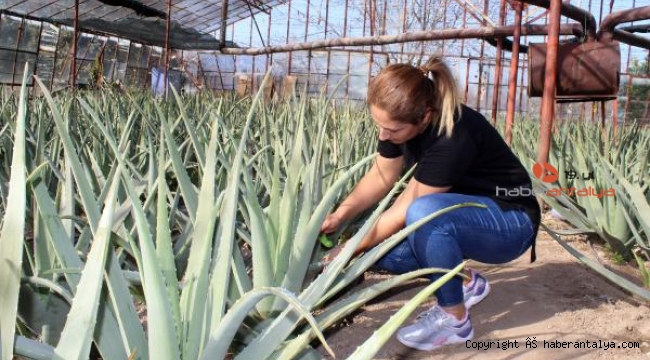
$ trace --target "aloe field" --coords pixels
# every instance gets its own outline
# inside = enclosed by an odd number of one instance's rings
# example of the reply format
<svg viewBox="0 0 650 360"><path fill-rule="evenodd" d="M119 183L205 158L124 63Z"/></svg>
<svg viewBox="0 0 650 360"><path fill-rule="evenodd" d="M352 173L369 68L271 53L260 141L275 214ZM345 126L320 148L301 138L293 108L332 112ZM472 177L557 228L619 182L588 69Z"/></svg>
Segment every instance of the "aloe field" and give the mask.
<svg viewBox="0 0 650 360"><path fill-rule="evenodd" d="M350 359L370 359L417 306L428 298L437 287L460 270L428 269L393 277L367 287L350 291L350 286L382 255L420 224L413 224L351 262L353 249L404 183L399 183L374 211L328 240L346 239L349 246L323 270L318 262L330 244L318 234L324 218L371 164L376 146L376 131L363 105L331 101L326 96L266 102L260 96L239 98L206 94L183 96L174 93L165 101L137 92L99 91L51 94L43 87L43 96L30 99L25 88L18 94L4 94L0 100L0 249L0 330L3 360L18 356L35 359L224 359L310 359L337 354L323 333L373 299L429 272L444 271L448 274L419 293L350 355ZM594 172L593 180L568 179L561 175L558 184L537 183L544 200L566 218L575 229L552 233L560 242L563 234L594 233L616 254L636 265L641 275L637 283L623 279L582 254L574 253L584 263L641 299L649 300L650 220L648 158L649 132L643 127L627 126L615 131L580 122L566 122L557 126L550 160L562 174L570 169ZM528 168L532 168L537 122L524 119L517 124L513 148ZM548 196L550 186L613 188L616 196ZM321 344L325 353L313 349Z"/></svg>
<svg viewBox="0 0 650 360"><path fill-rule="evenodd" d="M38 359L82 359L99 356L105 359L218 359L227 355L239 358L311 358L313 339L326 343L321 332L371 299L407 280L438 270L430 269L395 277L383 283L343 297L338 294L365 271L383 253L415 228L407 228L348 265L354 247L399 188L399 184L374 212L348 236L351 247L322 271L317 265L326 248L318 241L320 226L326 214L372 160L375 144L368 116L351 106L334 106L326 100L293 100L278 104L261 103L260 98L177 97L167 102L136 93L77 93L28 99L24 88L20 95L2 98L1 157L2 261L1 294L3 359L11 359L12 354ZM415 307L460 267L433 285L365 345L352 358L370 358L375 351Z"/></svg>

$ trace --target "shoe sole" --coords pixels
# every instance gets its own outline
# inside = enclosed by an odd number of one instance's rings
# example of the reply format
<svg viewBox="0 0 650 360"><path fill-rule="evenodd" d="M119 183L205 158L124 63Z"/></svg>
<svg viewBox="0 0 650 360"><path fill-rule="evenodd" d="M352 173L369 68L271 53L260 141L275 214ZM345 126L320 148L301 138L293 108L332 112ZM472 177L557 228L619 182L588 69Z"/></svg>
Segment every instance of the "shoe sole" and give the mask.
<svg viewBox="0 0 650 360"><path fill-rule="evenodd" d="M490 283L486 281L485 286L485 288L483 292L480 296L473 296L468 299L468 300L465 304L466 309L469 309L480 302L488 296L490 292L491 288L489 284Z"/></svg>
<svg viewBox="0 0 650 360"><path fill-rule="evenodd" d="M431 351L448 345L464 343L469 340L473 339L474 333L473 328L467 337L462 338L456 335L450 336L444 344L437 344L430 343L424 344L422 343L412 342L402 338L399 334L396 337L402 344L411 348L417 349L423 351Z"/></svg>

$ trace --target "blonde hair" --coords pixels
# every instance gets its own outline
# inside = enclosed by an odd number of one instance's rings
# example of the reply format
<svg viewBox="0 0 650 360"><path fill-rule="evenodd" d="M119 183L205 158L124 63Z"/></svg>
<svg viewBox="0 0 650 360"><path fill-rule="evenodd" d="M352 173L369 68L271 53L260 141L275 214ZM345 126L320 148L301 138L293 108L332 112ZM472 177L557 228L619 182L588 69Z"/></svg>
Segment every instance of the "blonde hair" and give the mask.
<svg viewBox="0 0 650 360"><path fill-rule="evenodd" d="M434 125L439 124L438 133L451 137L454 125L454 118L456 111L460 116L461 108L461 103L455 80L450 70L440 58L432 57L422 66L418 68L408 64L392 64L382 69L372 81L368 89L367 104L376 106L389 113L394 120L411 124L418 124L422 121L427 111L431 111L431 120Z"/></svg>

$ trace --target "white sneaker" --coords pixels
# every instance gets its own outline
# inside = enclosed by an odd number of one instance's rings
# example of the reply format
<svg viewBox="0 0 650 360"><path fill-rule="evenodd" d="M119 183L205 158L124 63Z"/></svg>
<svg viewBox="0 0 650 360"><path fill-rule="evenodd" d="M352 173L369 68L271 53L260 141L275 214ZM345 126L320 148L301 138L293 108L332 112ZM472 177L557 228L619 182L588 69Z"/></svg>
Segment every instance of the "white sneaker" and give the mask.
<svg viewBox="0 0 650 360"><path fill-rule="evenodd" d="M400 329L397 333L397 339L403 344L412 348L429 351L439 348L445 345L463 343L473 338L474 334L469 315L469 312L462 321L455 318L455 317L445 312L442 308L435 306L431 310L421 314L413 325L407 326Z"/></svg>
<svg viewBox="0 0 650 360"><path fill-rule="evenodd" d="M490 286L487 280L479 273L474 270L470 270L471 276L471 282L467 285L463 284L463 288L464 302L466 309L469 309L487 297L490 292Z"/></svg>

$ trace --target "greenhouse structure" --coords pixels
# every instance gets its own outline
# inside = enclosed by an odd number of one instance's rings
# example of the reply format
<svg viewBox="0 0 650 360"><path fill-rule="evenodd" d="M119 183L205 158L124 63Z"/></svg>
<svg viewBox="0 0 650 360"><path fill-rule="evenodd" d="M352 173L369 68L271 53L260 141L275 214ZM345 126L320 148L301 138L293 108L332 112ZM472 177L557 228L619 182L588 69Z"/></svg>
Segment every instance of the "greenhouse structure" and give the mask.
<svg viewBox="0 0 650 360"><path fill-rule="evenodd" d="M650 351L650 6L639 0L111 0L0 0L0 359L187 359L464 359L476 355L476 345L515 338L527 346L521 357L592 358L597 350L574 349L555 354L543 352L549 339L573 342L579 317L587 337L625 342L620 358L640 359ZM395 350L397 330L409 322L440 287L469 272L473 259L452 269L434 269L420 264L417 270L389 276L375 271L378 259L416 236L419 226L465 207L486 207L470 201L434 212L424 220L403 222L374 246L358 250L376 233L383 216L409 198L421 158L386 175L393 182L372 184L385 191L328 230L337 206L349 206L348 194L378 171L386 132L400 132L379 120L369 90L380 72L391 64L406 63L420 70L435 56L450 69L459 102L483 115L530 177L529 192L541 208L541 224L531 239L544 252L556 245L573 269L542 285L503 291L517 276L527 277L558 265L543 256L516 276L499 267L481 268L496 293L518 296L519 302L493 299L493 318L478 318L468 342L432 352ZM529 333L498 332L511 307L536 307L534 290L543 288L553 296L548 318L566 317L560 325L542 318L537 329L513 316L508 324ZM635 304L635 324L604 325L596 304L592 319L568 305L568 293L592 311L586 299L608 298L602 305L613 311L615 299ZM570 277L581 270L597 281L583 286ZM384 304L391 313L373 318L372 304ZM427 108L422 118L444 110ZM404 167L417 162L415 176ZM515 176L499 164L493 170ZM505 358L486 350L487 359ZM621 310L610 317L627 319Z"/></svg>

